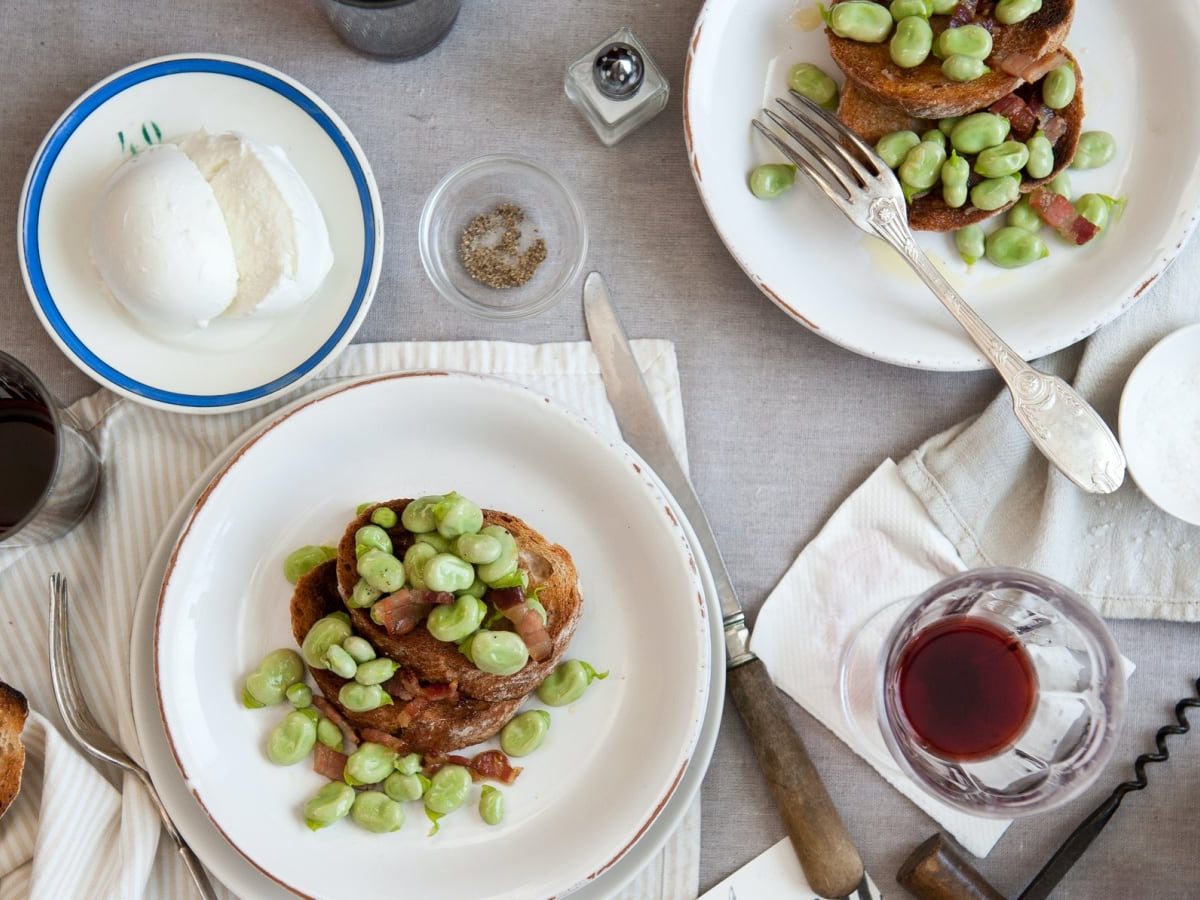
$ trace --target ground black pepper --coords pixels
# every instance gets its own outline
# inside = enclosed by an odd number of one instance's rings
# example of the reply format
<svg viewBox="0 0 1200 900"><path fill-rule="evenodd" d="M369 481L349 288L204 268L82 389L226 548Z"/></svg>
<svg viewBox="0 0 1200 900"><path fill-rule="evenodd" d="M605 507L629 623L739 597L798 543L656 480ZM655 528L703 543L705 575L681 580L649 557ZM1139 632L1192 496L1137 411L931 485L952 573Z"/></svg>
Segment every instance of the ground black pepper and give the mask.
<svg viewBox="0 0 1200 900"><path fill-rule="evenodd" d="M539 236L522 249L522 224L525 220L524 210L514 204L502 204L490 212L483 213L473 218L464 230L460 242L460 257L469 275L475 280L492 288L501 289L519 287L527 283L547 256L547 249L543 239Z"/></svg>

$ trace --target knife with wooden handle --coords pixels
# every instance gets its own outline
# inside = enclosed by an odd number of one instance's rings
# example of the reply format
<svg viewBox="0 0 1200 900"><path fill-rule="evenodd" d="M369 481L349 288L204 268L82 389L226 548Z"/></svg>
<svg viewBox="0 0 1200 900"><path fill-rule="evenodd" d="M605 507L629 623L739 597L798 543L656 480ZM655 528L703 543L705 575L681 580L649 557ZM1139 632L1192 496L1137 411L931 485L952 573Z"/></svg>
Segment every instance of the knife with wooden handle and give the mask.
<svg viewBox="0 0 1200 900"><path fill-rule="evenodd" d="M790 726L785 706L763 663L749 651L744 612L700 502L669 444L668 436L612 304L606 283L598 272L590 273L584 284L584 311L592 346L598 358L606 391L626 442L653 468L689 520L713 574L724 622L729 691L748 731L754 749L808 881L821 898L869 897L863 863L797 732Z"/></svg>

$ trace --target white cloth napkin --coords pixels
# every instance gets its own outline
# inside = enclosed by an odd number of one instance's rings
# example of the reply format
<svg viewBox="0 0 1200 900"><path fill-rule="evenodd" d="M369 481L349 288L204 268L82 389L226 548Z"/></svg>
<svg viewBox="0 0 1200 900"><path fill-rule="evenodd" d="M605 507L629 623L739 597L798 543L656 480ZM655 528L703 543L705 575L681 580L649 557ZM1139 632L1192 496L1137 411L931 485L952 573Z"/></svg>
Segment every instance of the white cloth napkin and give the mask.
<svg viewBox="0 0 1200 900"><path fill-rule="evenodd" d="M789 838L786 837L702 895L698 900L821 900L808 882ZM882 894L868 874L867 883L871 900L881 900Z"/></svg>
<svg viewBox="0 0 1200 900"><path fill-rule="evenodd" d="M298 396L349 378L396 370L449 369L496 375L550 394L615 438L619 434L590 345L584 343L529 345L496 342L356 344L301 390L267 407L217 416L183 416L143 407L102 389L71 407L100 447L104 465L101 490L95 508L74 532L53 544L33 550L0 550L0 678L25 693L33 710L24 734L30 753L22 792L0 825L0 900L184 898L195 892L169 840L159 841L160 823L145 792L133 777L118 778L109 767L95 765L62 736L50 686L47 661L47 578L54 571L63 571L71 582L74 649L85 678L84 688L100 723L133 757L141 759L130 703L129 658L130 634L139 584L154 545L177 504L207 465L240 433ZM619 896L623 900L695 897L699 875L700 806L698 797L665 847ZM683 411L674 346L667 341L633 341L634 350L680 459L687 465Z"/></svg>

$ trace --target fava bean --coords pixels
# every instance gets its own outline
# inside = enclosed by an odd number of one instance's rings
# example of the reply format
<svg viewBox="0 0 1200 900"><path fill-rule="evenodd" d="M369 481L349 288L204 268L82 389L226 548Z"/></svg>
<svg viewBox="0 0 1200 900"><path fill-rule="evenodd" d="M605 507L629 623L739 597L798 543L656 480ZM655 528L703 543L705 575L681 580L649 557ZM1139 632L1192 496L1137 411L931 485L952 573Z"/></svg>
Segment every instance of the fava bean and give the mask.
<svg viewBox="0 0 1200 900"><path fill-rule="evenodd" d="M487 612L487 605L480 599L468 594L458 597L453 604L438 605L430 612L426 620L426 628L435 639L445 642L458 642L478 630Z"/></svg>
<svg viewBox="0 0 1200 900"><path fill-rule="evenodd" d="M932 15L933 9L932 0L891 0L889 8L894 21L898 22L904 18L911 16L919 16L927 19Z"/></svg>
<svg viewBox="0 0 1200 900"><path fill-rule="evenodd" d="M372 523L385 529L390 529L395 527L398 521L398 517L394 510L385 506L379 506L372 513L370 519Z"/></svg>
<svg viewBox="0 0 1200 900"><path fill-rule="evenodd" d="M424 565L439 552L427 543L414 543L406 552L404 558L404 567L409 584L416 590L428 589L423 576Z"/></svg>
<svg viewBox="0 0 1200 900"><path fill-rule="evenodd" d="M467 645L469 649L469 657L473 664L482 671L495 675L506 676L514 674L524 667L529 658L528 649L523 640L514 632L481 630L476 632Z"/></svg>
<svg viewBox="0 0 1200 900"><path fill-rule="evenodd" d="M973 224L955 232L954 238L956 247L961 257L968 265L972 265L985 254L985 233L981 226Z"/></svg>
<svg viewBox="0 0 1200 900"><path fill-rule="evenodd" d="M541 746L550 727L551 721L550 714L544 710L530 710L515 717L502 728L500 734L500 745L503 752L511 757L521 757L529 755Z"/></svg>
<svg viewBox="0 0 1200 900"><path fill-rule="evenodd" d="M310 830L315 831L328 826L349 814L356 798L356 792L348 785L338 782L329 782L311 799L305 804L304 813L306 823Z"/></svg>
<svg viewBox="0 0 1200 900"><path fill-rule="evenodd" d="M438 814L446 815L460 808L466 801L473 780L469 770L459 765L447 765L439 769L433 776L429 787L425 794L425 807Z"/></svg>
<svg viewBox="0 0 1200 900"><path fill-rule="evenodd" d="M368 525L359 528L355 535L355 546L356 558L360 558L372 549L378 550L391 555L393 548L393 544L388 534L383 528L376 525Z"/></svg>
<svg viewBox="0 0 1200 900"><path fill-rule="evenodd" d="M385 657L372 660L360 664L353 677L357 683L364 685L381 685L391 679L400 667L394 660Z"/></svg>
<svg viewBox="0 0 1200 900"><path fill-rule="evenodd" d="M578 700L593 680L602 680L608 677L609 672L597 673L593 666L581 660L568 660L559 664L551 674L538 686L537 695L541 701L552 707L565 706Z"/></svg>
<svg viewBox="0 0 1200 900"><path fill-rule="evenodd" d="M367 501L357 505L355 512L356 517L360 517L370 508L375 505L373 501Z"/></svg>
<svg viewBox="0 0 1200 900"><path fill-rule="evenodd" d="M301 651L304 662L312 669L327 669L326 655L330 647L340 644L353 633L347 617L337 614L331 614L315 622L304 639Z"/></svg>
<svg viewBox="0 0 1200 900"><path fill-rule="evenodd" d="M395 762L395 768L397 772L407 775L414 775L420 772L422 768L422 761L420 755L416 753L410 753L403 756L399 756Z"/></svg>
<svg viewBox="0 0 1200 900"><path fill-rule="evenodd" d="M980 61L986 60L991 54L993 47L993 38L988 30L978 25L968 24L962 26L946 29L938 36L938 46L943 57L948 59L958 55Z"/></svg>
<svg viewBox="0 0 1200 900"><path fill-rule="evenodd" d="M1071 185L1069 177L1065 171L1060 173L1053 179L1044 186L1049 191L1069 198L1071 195Z"/></svg>
<svg viewBox="0 0 1200 900"><path fill-rule="evenodd" d="M910 151L898 171L899 178L903 186L913 189L914 193L930 189L937 181L943 164L946 160L946 151L940 144L923 141Z"/></svg>
<svg viewBox="0 0 1200 900"><path fill-rule="evenodd" d="M1045 106L1058 111L1066 107L1073 101L1076 91L1076 75L1073 65L1069 62L1065 62L1047 74L1042 83L1042 100Z"/></svg>
<svg viewBox="0 0 1200 900"><path fill-rule="evenodd" d="M452 546L452 542L435 531L415 536L415 541L419 543L423 543L433 547L439 553L444 553L451 552Z"/></svg>
<svg viewBox="0 0 1200 900"><path fill-rule="evenodd" d="M957 7L959 0L932 0L932 11L934 14L943 15L951 14Z"/></svg>
<svg viewBox="0 0 1200 900"><path fill-rule="evenodd" d="M943 190L943 199L947 206L954 208L960 208L965 205L968 195L968 184L970 173L970 163L953 151L951 155L943 165L941 171L941 178Z"/></svg>
<svg viewBox="0 0 1200 900"><path fill-rule="evenodd" d="M316 741L317 726L310 718L299 711L292 711L268 735L266 746L267 757L275 764L283 766L295 764L308 756Z"/></svg>
<svg viewBox="0 0 1200 900"><path fill-rule="evenodd" d="M1042 0L998 0L993 13L996 20L1002 25L1013 25L1024 21L1042 8Z"/></svg>
<svg viewBox="0 0 1200 900"><path fill-rule="evenodd" d="M1020 172L1028 162L1029 150L1024 143L1017 141L1007 141L999 145L985 149L977 156L974 168L976 173L986 178L995 178L1012 175Z"/></svg>
<svg viewBox="0 0 1200 900"><path fill-rule="evenodd" d="M365 639L357 635L353 635L342 642L343 649L353 658L355 662L360 664L368 662L375 659L377 655L373 646Z"/></svg>
<svg viewBox="0 0 1200 900"><path fill-rule="evenodd" d="M405 812L402 805L380 791L366 791L356 795L351 810L351 818L362 827L374 833L388 833L400 830L405 822Z"/></svg>
<svg viewBox="0 0 1200 900"><path fill-rule="evenodd" d="M286 692L287 700L297 709L304 709L310 707L312 699L312 691L310 687L302 682L298 682L289 686Z"/></svg>
<svg viewBox="0 0 1200 900"><path fill-rule="evenodd" d="M243 705L249 708L257 708L282 703L289 688L304 679L304 664L299 654L289 649L278 649L268 654L260 663L257 669L246 678L242 695Z"/></svg>
<svg viewBox="0 0 1200 900"><path fill-rule="evenodd" d="M347 758L344 773L344 781L351 786L357 786L382 782L393 772L397 755L395 751L376 743L365 742Z"/></svg>
<svg viewBox="0 0 1200 900"><path fill-rule="evenodd" d="M401 514L401 522L406 529L415 534L427 533L436 530L436 522L433 515L433 507L444 499L442 495L427 495L414 500L407 504Z"/></svg>
<svg viewBox="0 0 1200 900"><path fill-rule="evenodd" d="M421 799L424 794L425 786L420 777L415 774L406 775L399 772L393 772L383 783L384 793L393 800L399 802L411 802Z"/></svg>
<svg viewBox="0 0 1200 900"><path fill-rule="evenodd" d="M497 789L490 785L483 785L479 803L479 812L482 819L489 825L494 826L500 824L504 816L505 810L505 804L504 795Z"/></svg>
<svg viewBox="0 0 1200 900"><path fill-rule="evenodd" d="M923 133L921 137L921 142L930 142L938 144L942 147L944 151L947 149L947 137L938 129L934 128Z"/></svg>
<svg viewBox="0 0 1200 900"><path fill-rule="evenodd" d="M451 592L459 590L466 590L475 581L475 571L471 564L450 553L438 553L425 564L423 571L423 578L429 590Z"/></svg>
<svg viewBox="0 0 1200 900"><path fill-rule="evenodd" d="M938 129L944 134L949 137L954 128L963 117L960 116L942 118L938 122Z"/></svg>
<svg viewBox="0 0 1200 900"><path fill-rule="evenodd" d="M798 63L789 70L788 85L791 90L811 100L826 109L833 110L837 108L839 100L839 91L837 83L819 67L810 63ZM925 0L914 0L919 4Z"/></svg>
<svg viewBox="0 0 1200 900"><path fill-rule="evenodd" d="M1042 223L1039 215L1030 205L1027 197L1023 197L1008 212L1006 222L1007 226L1022 228L1029 231L1036 232L1040 231Z"/></svg>
<svg viewBox="0 0 1200 900"><path fill-rule="evenodd" d="M374 587L364 579L359 579L356 583L351 595L346 601L346 605L351 608L369 608L383 596L383 592Z"/></svg>
<svg viewBox="0 0 1200 900"><path fill-rule="evenodd" d="M493 562L499 557L502 549L499 540L488 534L466 534L457 538L453 543L453 551L460 558L469 563L476 564L485 564Z"/></svg>
<svg viewBox="0 0 1200 900"><path fill-rule="evenodd" d="M343 750L344 743L341 729L330 720L322 717L317 724L317 741L324 745L339 752Z"/></svg>
<svg viewBox="0 0 1200 900"><path fill-rule="evenodd" d="M890 59L900 68L913 68L924 62L928 57L932 48L933 36L931 26L926 18L919 16L908 16L898 22L889 46Z"/></svg>
<svg viewBox="0 0 1200 900"><path fill-rule="evenodd" d="M961 154L969 155L978 153L984 149L998 145L1005 141L1011 129L1011 124L1007 118L990 112L980 112L963 117L952 129L950 137L952 147Z"/></svg>
<svg viewBox="0 0 1200 900"><path fill-rule="evenodd" d="M398 559L389 553L378 550L370 550L358 560L357 573L372 587L388 595L397 591L405 585L405 567Z"/></svg>
<svg viewBox="0 0 1200 900"><path fill-rule="evenodd" d="M1091 169L1100 167L1110 162L1114 158L1116 151L1116 143L1114 138L1110 133L1103 131L1091 131L1081 134L1075 155L1071 163L1071 167L1077 169Z"/></svg>
<svg viewBox="0 0 1200 900"><path fill-rule="evenodd" d="M1003 268L1016 268L1024 266L1048 256L1049 252L1044 242L1038 234L1022 228L1008 226L999 229L988 236L986 243L986 257L992 263Z"/></svg>
<svg viewBox="0 0 1200 900"><path fill-rule="evenodd" d="M471 586L463 591L456 592L457 596L473 596L481 600L488 590L488 586L476 576Z"/></svg>
<svg viewBox="0 0 1200 900"><path fill-rule="evenodd" d="M365 686L354 682L348 682L341 687L338 696L339 703L351 712L366 712L393 704L393 700L385 690L378 685Z"/></svg>
<svg viewBox="0 0 1200 900"><path fill-rule="evenodd" d="M991 71L983 61L960 55L946 57L941 66L942 74L949 80L959 83L964 83L976 80Z"/></svg>
<svg viewBox="0 0 1200 900"><path fill-rule="evenodd" d="M970 200L972 205L978 209L992 211L1000 209L1016 201L1020 197L1019 190L1020 179L1012 176L985 179L973 186L970 191Z"/></svg>
<svg viewBox="0 0 1200 900"><path fill-rule="evenodd" d="M1109 196L1096 193L1088 193L1079 198L1075 203L1076 211L1086 219L1091 222L1102 232L1112 223L1116 222L1123 212L1125 204L1124 198L1119 200Z"/></svg>
<svg viewBox="0 0 1200 900"><path fill-rule="evenodd" d="M486 526L481 533L495 537L501 544L501 554L494 562L480 566L476 569L478 578L491 586L498 580L513 573L518 567L519 552L514 538L507 530L500 526Z"/></svg>
<svg viewBox="0 0 1200 900"><path fill-rule="evenodd" d="M908 153L921 142L921 138L913 131L896 131L882 137L875 143L875 150L888 167L894 170L903 163Z"/></svg>
<svg viewBox="0 0 1200 900"><path fill-rule="evenodd" d="M868 0L849 0L837 4L828 10L827 24L834 33L840 37L867 43L881 43L886 40L892 29L893 21L890 11L886 8Z"/></svg>
<svg viewBox="0 0 1200 900"><path fill-rule="evenodd" d="M326 651L326 668L343 678L352 678L356 675L357 663L341 645L333 645Z"/></svg>
<svg viewBox="0 0 1200 900"><path fill-rule="evenodd" d="M453 539L463 534L477 533L483 528L483 513L479 506L456 492L451 492L433 507L433 514L438 533L447 539Z"/></svg>
<svg viewBox="0 0 1200 900"><path fill-rule="evenodd" d="M529 584L529 573L524 569L518 568L509 574L491 582L490 587L498 589L502 589L516 587L520 587L524 590L528 588Z"/></svg>
<svg viewBox="0 0 1200 900"><path fill-rule="evenodd" d="M1031 178L1040 179L1048 177L1055 167L1055 159L1053 146L1043 132L1039 130L1026 143L1029 154L1026 166L1026 172Z"/></svg>
<svg viewBox="0 0 1200 900"><path fill-rule="evenodd" d="M295 711L309 718L315 726L319 726L321 718L320 714L311 706L306 706L308 707L296 708Z"/></svg>
<svg viewBox="0 0 1200 900"><path fill-rule="evenodd" d="M299 548L288 555L285 559L283 566L283 572L286 579L292 584L296 584L299 579L326 561L336 558L337 552L335 548L324 546L309 545Z"/></svg>

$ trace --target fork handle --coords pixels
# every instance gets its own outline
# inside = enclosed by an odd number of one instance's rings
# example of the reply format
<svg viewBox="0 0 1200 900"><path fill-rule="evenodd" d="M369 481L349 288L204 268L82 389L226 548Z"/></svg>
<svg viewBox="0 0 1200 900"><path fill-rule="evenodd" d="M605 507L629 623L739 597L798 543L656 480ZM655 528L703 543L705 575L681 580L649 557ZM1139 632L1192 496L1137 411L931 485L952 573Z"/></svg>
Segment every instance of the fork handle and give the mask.
<svg viewBox="0 0 1200 900"><path fill-rule="evenodd" d="M942 303L1000 375L1011 392L1015 415L1040 451L1074 483L1090 493L1109 493L1120 487L1125 475L1125 458L1117 440L1101 416L1066 382L1032 367L992 330L945 278L916 243L899 202L880 202L872 210L871 223L876 233L902 255L904 259Z"/></svg>
<svg viewBox="0 0 1200 900"><path fill-rule="evenodd" d="M186 843L180 840L178 844L178 852L189 872L202 900L218 900L215 892L204 868L194 853Z"/></svg>
<svg viewBox="0 0 1200 900"><path fill-rule="evenodd" d="M176 844L178 853L189 873L202 900L218 900L206 871L179 831L170 816L148 774L139 767L134 766L131 770L146 789L167 833Z"/></svg>

